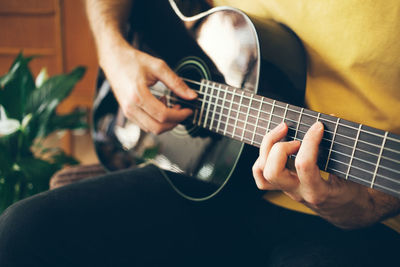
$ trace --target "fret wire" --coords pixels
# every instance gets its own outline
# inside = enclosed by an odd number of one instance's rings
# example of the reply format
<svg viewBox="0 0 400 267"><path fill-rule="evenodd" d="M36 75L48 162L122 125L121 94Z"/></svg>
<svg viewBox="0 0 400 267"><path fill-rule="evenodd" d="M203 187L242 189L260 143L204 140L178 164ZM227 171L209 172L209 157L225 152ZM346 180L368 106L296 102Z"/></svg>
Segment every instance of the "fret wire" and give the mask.
<svg viewBox="0 0 400 267"><path fill-rule="evenodd" d="M332 139L330 147L329 152L324 170L326 171L328 167L329 161L333 146L335 137L336 135L337 130L340 119L339 117L336 122L336 123Z"/></svg>
<svg viewBox="0 0 400 267"><path fill-rule="evenodd" d="M250 107L251 107L252 101L253 98L250 98L250 99L247 112L246 115L246 116L243 128L246 129L248 119ZM245 130L242 131L241 141L243 141L244 135L245 134ZM244 91L243 92L244 94Z"/></svg>
<svg viewBox="0 0 400 267"><path fill-rule="evenodd" d="M377 133L371 132L367 130L362 130L362 132L368 133L372 135L378 136L379 137L383 137L383 135ZM400 143L400 140L393 138L392 139L389 135L387 138L387 140L392 140L392 141ZM354 127L349 125L343 124L343 126L351 129L358 130L358 128ZM197 84L200 82L192 81L188 80L190 79L186 79L186 80L195 84ZM309 114L304 114L306 115L313 118L316 118L316 116ZM327 120L329 119L323 119L325 120L332 123L335 123L335 121ZM282 106L277 105L277 107L281 108L285 108ZM299 112L295 110L294 110L289 110L297 113ZM235 89L237 88L233 87L231 88L235 88ZM398 152L396 151L394 150L394 152ZM267 104L271 105L268 103L267 103ZM333 117L332 115L331 117Z"/></svg>
<svg viewBox="0 0 400 267"><path fill-rule="evenodd" d="M359 137L362 124L360 124L359 127L359 129L357 133L356 140L355 140L353 149L348 168L346 175L346 181L348 178L348 174L349 174L353 159L357 144L357 141Z"/></svg>
<svg viewBox="0 0 400 267"><path fill-rule="evenodd" d="M210 126L210 131L212 128L213 122L215 118L216 110L218 102L218 97L219 91L217 91L217 95L215 105L214 103L214 108L211 121ZM220 84L219 86L221 86Z"/></svg>
<svg viewBox="0 0 400 267"><path fill-rule="evenodd" d="M349 174L348 177L352 177L357 180L361 181L365 183L368 183L369 181L351 174ZM383 185L381 185L375 184L382 188L386 190L391 191L397 194L398 196L399 192L395 190L390 188ZM330 168L329 171L333 171L338 172L344 175L345 175L345 173L341 171L334 168ZM399 183L399 181L394 181L392 182ZM335 160L338 162L341 162L339 161ZM393 179L387 178L391 180ZM296 156L297 155L293 156L296 157Z"/></svg>
<svg viewBox="0 0 400 267"><path fill-rule="evenodd" d="M386 180L390 181L397 184L400 184L400 181L392 179L392 178L384 176L385 175L380 175L380 178L382 178ZM350 174L347 176L356 178L358 180L362 181L366 183L369 183L369 181L365 179L361 178L351 174ZM358 169L366 173L367 174L372 174L372 172L364 170L365 169L357 168ZM340 172L345 175L345 173L336 169L332 168L328 169L331 171L333 171L331 170ZM342 164L346 164L338 160L333 159L333 161L335 161ZM381 186L383 185L378 185Z"/></svg>
<svg viewBox="0 0 400 267"><path fill-rule="evenodd" d="M294 139L298 138L297 137L297 135L301 121L302 113L303 115L304 108L301 108L301 110L297 123L295 132L295 136Z"/></svg>
<svg viewBox="0 0 400 267"><path fill-rule="evenodd" d="M373 173L369 171L364 169L357 166L352 166L352 168L357 169L365 173L366 174L373 174ZM391 181L395 183L399 183L400 185L400 181L398 181L384 175L380 175L381 178ZM349 165L349 163L331 158L331 160L339 163L345 165ZM358 179L369 183L369 181L355 176L351 174L348 174L347 177L351 177L352 176ZM347 155L338 151L332 150L332 152L343 155ZM355 157L353 158L358 160L366 162L371 164L372 163ZM385 168L388 169L395 173L400 173L396 170L390 169L391 168ZM250 141L251 140L245 137L246 140L245 141L249 143ZM261 142L257 142L257 146L261 146ZM280 123L272 122L272 123L277 125ZM333 170L335 170L336 169L330 168L328 169ZM289 138L292 138L292 136L288 135ZM326 148L322 147L324 149L328 149ZM347 174L343 172L341 172L344 174ZM294 156L295 158L295 155L291 155Z"/></svg>
<svg viewBox="0 0 400 267"><path fill-rule="evenodd" d="M375 163L360 158L354 157L354 159L356 159L362 162L375 166ZM400 172L394 169L384 166L379 166L387 170L391 171L395 173L400 173ZM331 151L338 154L346 156L350 156L346 154L336 150L332 149ZM289 135L287 136L290 138L301 140L302 139L295 138ZM244 140L250 143L251 140L248 138L244 138L247 140ZM278 125L279 123L271 121L272 124ZM259 146L261 145L261 142L259 142L255 144ZM305 132L300 130L298 131L304 134L307 132ZM263 135L258 133L255 133L258 135L262 137L263 137ZM239 129L246 131L247 130L239 127ZM262 127L260 128L265 130L267 128ZM294 130L294 128L289 127L289 129ZM229 127L233 125L228 123ZM322 147L324 149L328 150L328 148ZM358 148L357 150L362 151L364 150L362 150ZM249 124L254 126L254 124L250 124L249 122ZM222 133L218 131L216 131L219 133ZM373 154L371 154L375 156L377 155ZM347 165L347 163L344 163L343 161L343 163ZM352 149L354 147L353 145ZM363 151L365 152L367 152L367 151Z"/></svg>
<svg viewBox="0 0 400 267"><path fill-rule="evenodd" d="M202 101L201 109L200 111L198 123L198 126L201 126L201 121L203 113L204 107L206 100L205 98L206 96L204 92L204 101ZM200 90L201 93L204 87L203 81L202 79Z"/></svg>
<svg viewBox="0 0 400 267"><path fill-rule="evenodd" d="M210 109L212 101L212 96L214 91L213 86L209 86L210 84L210 82L207 82L207 86L206 84L207 90L207 94L208 92L208 88L212 87L211 88L211 92L209 94L209 99L206 112L204 121L203 126L205 128L207 128L206 124L208 120L209 112L210 114Z"/></svg>
<svg viewBox="0 0 400 267"><path fill-rule="evenodd" d="M262 98L258 109L258 113L256 114L258 114L256 118L255 126L252 137L251 143L253 146L254 142L255 135L257 131L258 123L261 111L262 105L262 101L264 97L260 97Z"/></svg>
<svg viewBox="0 0 400 267"><path fill-rule="evenodd" d="M274 112L275 103L276 101L274 100L272 104L271 110L269 116L270 114L268 122L268 124L266 129L266 133L270 132L269 131L270 126L272 118L273 110Z"/></svg>
<svg viewBox="0 0 400 267"><path fill-rule="evenodd" d="M228 117L228 121L229 123L229 119L232 107L233 101L232 101L231 100L230 106L228 110L228 114L227 119ZM226 124L225 127L224 131L224 135L226 135L227 125L229 124ZM232 93L232 100L233 100L234 96ZM227 88L228 90L228 87Z"/></svg>
<svg viewBox="0 0 400 267"><path fill-rule="evenodd" d="M380 163L381 157L382 157L383 149L385 145L387 136L388 135L388 131L386 131L384 137L381 148L379 154L377 162L373 176L372 183L371 181L371 186L369 187L373 188L375 181L377 173Z"/></svg>
<svg viewBox="0 0 400 267"><path fill-rule="evenodd" d="M285 120L287 113L289 104L286 104L285 110L284 113L282 122L283 122L284 124Z"/></svg>
<svg viewBox="0 0 400 267"><path fill-rule="evenodd" d="M385 160L391 161L395 163L400 164L400 161L399 161L395 159L386 157L382 155L382 158L387 159ZM359 148L358 150L365 153L375 156L377 156L377 154L375 154L369 151L364 150ZM344 135L337 133L336 132L336 136L341 136L346 138L350 140L355 140L354 138L350 138ZM338 142L335 142L339 145L341 145L347 147L352 148L352 147L346 144ZM373 144L369 143L362 140L360 140L358 141L367 144L376 146ZM383 149L388 149L386 150L391 151L399 153L398 151L393 150L385 148ZM312 126L304 123L304 124L301 125L308 127L310 127ZM324 138L323 139L323 140L331 142L332 140ZM333 132L327 130L324 132L331 133ZM282 117L278 115L274 115L280 118L282 118ZM286 120L290 121L295 122L295 121L288 119ZM269 115L271 115L267 112L263 112L265 113ZM225 114L221 114L222 116L226 116ZM264 128L265 130L269 130L266 128ZM301 131L299 131L303 133L305 132ZM256 133L258 134L256 135L262 135L260 134ZM260 117L260 119L264 119ZM263 129L263 128L262 126L261 129ZM261 126L256 126L259 127Z"/></svg>
<svg viewBox="0 0 400 267"><path fill-rule="evenodd" d="M400 181L394 179L386 176L380 175L380 177L388 181L390 181L394 183L400 184ZM365 173L366 175L373 174L372 172L356 166L351 166L358 170ZM348 165L347 164L341 161L336 159L333 159L331 160L341 164L346 165ZM366 179L360 178L357 179L361 180L366 183L370 183L371 182ZM356 176L351 174L347 175L349 176L358 177ZM341 172L344 174L347 174L343 172ZM332 169L334 168L329 168ZM329 169L328 170L329 172Z"/></svg>
<svg viewBox="0 0 400 267"><path fill-rule="evenodd" d="M242 103L242 102L244 91L242 91L242 94L241 94L238 106L237 113L234 126L232 134L232 138L235 134L235 132L239 118L240 111Z"/></svg>
<svg viewBox="0 0 400 267"><path fill-rule="evenodd" d="M225 102L227 91L228 90L224 90L224 96L222 100L221 113L222 115L223 113L223 111L225 106ZM217 128L217 133L221 122L221 117L218 121ZM217 106L218 103L214 104ZM220 87L221 89L221 84Z"/></svg>

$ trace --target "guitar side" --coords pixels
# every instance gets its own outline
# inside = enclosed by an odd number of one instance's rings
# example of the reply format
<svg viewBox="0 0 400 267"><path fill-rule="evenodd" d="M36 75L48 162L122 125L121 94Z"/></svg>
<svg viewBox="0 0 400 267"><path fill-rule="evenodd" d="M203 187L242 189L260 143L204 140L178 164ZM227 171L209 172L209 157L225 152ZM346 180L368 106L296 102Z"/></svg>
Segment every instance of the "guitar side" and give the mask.
<svg viewBox="0 0 400 267"><path fill-rule="evenodd" d="M181 76L193 80L207 79L219 82L297 105L303 105L306 71L305 56L301 43L289 29L275 22L268 22L268 26L257 32L255 27L247 16L235 9L223 7L211 9L191 17L185 17L177 8L173 2L159 1L157 9L152 10L152 1L139 1L141 6L134 7L141 13L132 17L131 29L135 29L129 37L135 47L150 54L161 58ZM238 177L251 175L251 166L257 154L256 149L237 141L212 133L198 125L187 122L166 133L156 136L142 132L125 118L120 110L107 81L100 73L97 93L94 104L93 125L93 139L100 162L109 170L133 167L145 161L153 162L164 170L175 189L185 197L197 200L206 199L214 195L224 186L231 176ZM169 93L161 84L157 84L168 97ZM262 46L263 56L259 53ZM209 110L210 115L216 110Z"/></svg>

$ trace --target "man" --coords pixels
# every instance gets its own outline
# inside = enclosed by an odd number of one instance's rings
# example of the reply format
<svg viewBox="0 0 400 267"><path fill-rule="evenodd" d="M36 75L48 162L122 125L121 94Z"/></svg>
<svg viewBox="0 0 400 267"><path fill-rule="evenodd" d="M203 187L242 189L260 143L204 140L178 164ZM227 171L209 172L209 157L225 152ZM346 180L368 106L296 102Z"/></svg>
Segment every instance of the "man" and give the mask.
<svg viewBox="0 0 400 267"><path fill-rule="evenodd" d="M227 190L208 202L194 203L176 196L154 167L118 173L46 193L16 204L3 215L0 222L0 262L10 266L23 262L36 262L42 265L175 265L237 265L294 266L362 266L394 263L396 249L400 243L397 233L377 222L399 213L400 200L377 191L331 176L326 180L322 178L316 164L319 143L322 137L323 125L316 123L308 131L303 141L279 142L287 134L287 126L283 123L264 137L259 156L252 169L257 187L263 190L278 190L311 209L317 216L306 215L281 208L259 198L255 190L253 195ZM259 19L272 18L291 27L304 43L310 62L306 95L306 102L312 109L398 132L400 124L391 114L397 114L398 106L384 103L398 103L400 96L396 90L399 83L399 44L394 33L399 23L400 2L393 0L383 6L371 1L352 0L348 1L253 1L215 1L215 4L230 4L243 9ZM149 93L148 87L160 80L176 94L185 99L194 100L196 96L173 72L163 61L133 48L123 37L123 29L132 8L131 1L101 1L87 0L88 15L95 37L100 63L126 116L146 131L158 134L171 129L193 113L190 109L167 108ZM294 204L280 195L272 197L267 194L267 198L278 205L293 208ZM297 152L296 172L286 169L287 156ZM375 97L376 102L373 107L371 103Z"/></svg>

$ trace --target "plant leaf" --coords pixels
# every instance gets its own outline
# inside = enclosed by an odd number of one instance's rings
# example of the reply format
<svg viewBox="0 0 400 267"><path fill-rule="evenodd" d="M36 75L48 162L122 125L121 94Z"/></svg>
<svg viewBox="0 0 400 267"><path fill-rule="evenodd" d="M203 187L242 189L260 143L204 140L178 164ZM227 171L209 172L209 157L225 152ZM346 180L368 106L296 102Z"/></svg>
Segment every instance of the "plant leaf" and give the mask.
<svg viewBox="0 0 400 267"><path fill-rule="evenodd" d="M8 73L2 77L1 76L0 83L1 88L0 93L0 104L4 107L8 117L16 119L21 121L24 115L25 108L29 95L34 91L35 87L34 79L30 70L29 69L28 64L32 57L25 57L20 53L15 60L12 65Z"/></svg>
<svg viewBox="0 0 400 267"><path fill-rule="evenodd" d="M43 191L48 189L49 185L49 181L52 176L59 168L57 165L53 164L42 159L35 158L31 157L25 157L18 161L17 163L19 167L20 171L24 176L27 182L32 183L38 192ZM25 196L25 193L22 193L22 197Z"/></svg>
<svg viewBox="0 0 400 267"><path fill-rule="evenodd" d="M8 151L7 146L1 143L0 144L0 177L7 175L11 170L13 164L10 155L8 155Z"/></svg>
<svg viewBox="0 0 400 267"><path fill-rule="evenodd" d="M86 111L78 110L74 110L74 111L68 114L62 115L53 114L53 115L50 119L47 127L43 137L47 136L53 132L58 130L75 129L84 129L88 128L88 124L86 123L84 119L86 116Z"/></svg>
<svg viewBox="0 0 400 267"><path fill-rule="evenodd" d="M67 74L63 74L54 76L45 81L42 86L41 86L31 93L28 103L27 102L26 112L29 113L39 112L40 113L49 108L54 110L57 105L65 98L69 95L75 85L83 76L85 72L85 67L78 67L74 69L74 70ZM50 103L52 105L49 107Z"/></svg>
<svg viewBox="0 0 400 267"><path fill-rule="evenodd" d="M7 165L13 165L12 162L14 162L17 157L17 155L23 151L23 148L19 147L19 141L21 133L20 131L17 131L10 134L6 135L0 137L0 148L2 156L1 155L0 161L2 161Z"/></svg>

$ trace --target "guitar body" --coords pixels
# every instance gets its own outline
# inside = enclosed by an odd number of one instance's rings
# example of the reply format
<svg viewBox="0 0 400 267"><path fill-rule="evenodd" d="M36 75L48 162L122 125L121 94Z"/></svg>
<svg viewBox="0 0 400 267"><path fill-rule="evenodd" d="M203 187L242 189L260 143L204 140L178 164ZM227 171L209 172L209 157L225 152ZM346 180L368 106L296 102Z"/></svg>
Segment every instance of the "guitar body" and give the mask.
<svg viewBox="0 0 400 267"><path fill-rule="evenodd" d="M204 79L222 83L299 106L303 105L306 75L305 55L301 43L295 35L284 26L272 21L265 23L263 29L258 31L250 19L241 12L235 9L224 7L210 9L191 17L185 17L178 9L173 1L138 1L132 10L141 10L132 16L129 37L133 46L154 56L161 58L182 77L196 81ZM188 120L170 131L157 136L141 131L124 117L104 76L101 72L98 80L97 93L94 103L93 126L93 139L100 162L110 171L133 167L145 162L153 163L163 170L167 179L180 194L190 199L197 200L206 199L216 194L227 182L231 176L249 175L253 163L258 153L257 149L238 141L211 132ZM165 92L164 96L171 97L170 92L159 82L154 86Z"/></svg>

